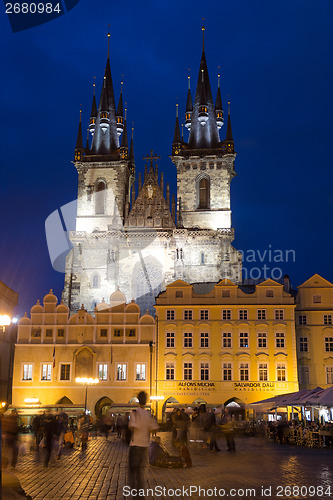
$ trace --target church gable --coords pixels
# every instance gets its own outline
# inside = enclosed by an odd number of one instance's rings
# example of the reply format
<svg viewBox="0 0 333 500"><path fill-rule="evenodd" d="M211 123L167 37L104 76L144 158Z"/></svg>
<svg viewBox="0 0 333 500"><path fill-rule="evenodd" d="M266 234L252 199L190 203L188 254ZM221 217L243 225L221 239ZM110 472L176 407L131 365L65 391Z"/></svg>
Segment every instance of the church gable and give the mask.
<svg viewBox="0 0 333 500"><path fill-rule="evenodd" d="M149 172L145 172L145 178L142 186L139 185L139 192L137 197L133 204L125 224L126 227L140 227L160 229L171 229L175 228L175 223L171 215L167 202L164 197L163 192L163 179L161 176L161 186L158 181L157 165L154 170L152 158L154 157L151 154L150 163L151 161Z"/></svg>

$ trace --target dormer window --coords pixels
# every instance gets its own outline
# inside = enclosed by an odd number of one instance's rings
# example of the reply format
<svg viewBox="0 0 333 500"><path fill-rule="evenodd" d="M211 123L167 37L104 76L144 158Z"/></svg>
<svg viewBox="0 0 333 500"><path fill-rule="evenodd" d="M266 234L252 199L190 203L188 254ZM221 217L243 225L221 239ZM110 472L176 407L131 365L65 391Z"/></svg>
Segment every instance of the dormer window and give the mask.
<svg viewBox="0 0 333 500"><path fill-rule="evenodd" d="M313 303L321 303L321 296L319 295L314 295L313 298Z"/></svg>

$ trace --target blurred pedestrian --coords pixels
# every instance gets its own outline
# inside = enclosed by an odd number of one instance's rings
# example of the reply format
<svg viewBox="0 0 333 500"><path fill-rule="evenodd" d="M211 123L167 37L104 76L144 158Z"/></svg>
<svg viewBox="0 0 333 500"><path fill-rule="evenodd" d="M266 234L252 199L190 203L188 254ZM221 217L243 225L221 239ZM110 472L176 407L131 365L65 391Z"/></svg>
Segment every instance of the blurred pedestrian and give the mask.
<svg viewBox="0 0 333 500"><path fill-rule="evenodd" d="M232 452L236 451L235 447L234 434L233 428L234 424L234 422L227 408L225 408L224 413L222 416L221 421L221 426L226 439L227 447L227 451Z"/></svg>
<svg viewBox="0 0 333 500"><path fill-rule="evenodd" d="M4 454L10 462L12 468L15 468L17 462L18 456L18 448L19 426L19 417L17 412L15 409L11 411L10 415L3 417L2 430L4 438Z"/></svg>
<svg viewBox="0 0 333 500"><path fill-rule="evenodd" d="M48 466L52 451L53 440L55 433L56 427L56 423L54 415L48 409L43 416L42 424L44 432L44 443L46 450L46 456L44 466Z"/></svg>
<svg viewBox="0 0 333 500"><path fill-rule="evenodd" d="M66 413L62 411L56 416L55 429L55 435L56 435L58 439L57 454L57 459L60 459L64 440L64 436L67 431L68 427L68 417Z"/></svg>
<svg viewBox="0 0 333 500"><path fill-rule="evenodd" d="M158 429L158 424L151 416L150 412L144 409L147 399L147 394L142 390L138 395L139 406L131 412L128 426L132 434L131 437L128 464L128 476L130 488L138 491L144 488L144 467L146 466L148 457L148 449L150 441L150 433L153 431Z"/></svg>

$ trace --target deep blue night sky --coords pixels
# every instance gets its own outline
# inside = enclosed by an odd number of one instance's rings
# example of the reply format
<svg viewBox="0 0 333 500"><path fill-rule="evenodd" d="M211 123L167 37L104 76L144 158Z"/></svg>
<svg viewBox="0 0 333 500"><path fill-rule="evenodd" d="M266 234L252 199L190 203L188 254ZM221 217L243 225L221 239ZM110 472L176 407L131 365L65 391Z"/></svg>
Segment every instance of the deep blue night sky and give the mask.
<svg viewBox="0 0 333 500"><path fill-rule="evenodd" d="M221 66L221 85L224 110L226 115L228 93L231 97L231 115L235 143L237 176L232 183L232 221L236 236L234 246L242 251L295 250L296 262L266 263L271 268L277 266L290 275L293 286L299 285L316 272L333 282L332 250L333 172L332 160L333 72L333 3L329 0L284 0L277 2L264 0L206 1L138 1L80 0L77 6L61 18L35 28L13 34L3 8L1 12L2 65L1 140L1 202L2 206L0 279L19 293L18 315L26 311L52 287L60 298L64 276L52 270L46 245L44 225L47 215L75 198L77 193L77 173L72 163L77 132L80 103L83 107L83 124L85 129L90 115L93 76L96 76L98 101L107 57L107 30L110 23L111 38L110 59L116 102L118 100L122 75L124 80L123 95L128 104L128 123L134 122L135 159L137 171L144 169L143 156L152 149L162 157L159 166L175 193L176 172L170 158L175 119L175 104L179 101L180 113L185 111L188 68L191 69L193 95L197 78L202 46L202 17L206 26L205 46L212 91L216 95L218 66ZM224 126L220 137L226 137ZM262 268L262 263L251 264Z"/></svg>

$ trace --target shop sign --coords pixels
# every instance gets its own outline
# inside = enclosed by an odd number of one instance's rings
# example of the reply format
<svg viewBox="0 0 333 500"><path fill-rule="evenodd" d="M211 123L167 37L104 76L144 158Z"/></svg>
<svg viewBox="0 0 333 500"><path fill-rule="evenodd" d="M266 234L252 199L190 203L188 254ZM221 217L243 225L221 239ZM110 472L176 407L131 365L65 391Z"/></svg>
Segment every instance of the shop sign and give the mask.
<svg viewBox="0 0 333 500"><path fill-rule="evenodd" d="M200 382L182 381L184 382L179 382L177 388L179 390L185 390L198 391L202 390L209 391L214 390L216 389L215 384L214 382Z"/></svg>
<svg viewBox="0 0 333 500"><path fill-rule="evenodd" d="M272 382L235 382L234 384L234 388L237 389L265 389L274 390L276 385Z"/></svg>

